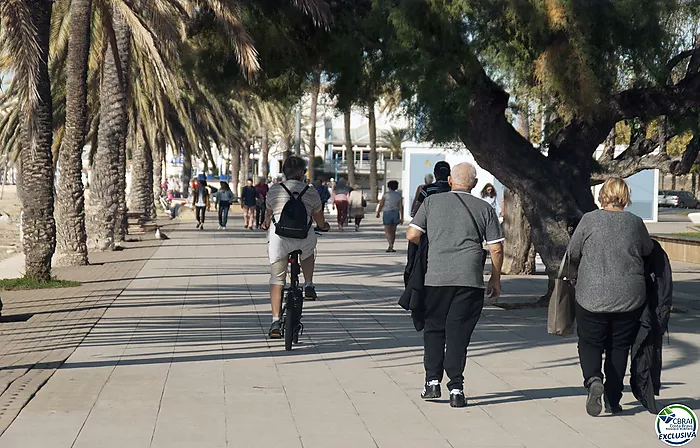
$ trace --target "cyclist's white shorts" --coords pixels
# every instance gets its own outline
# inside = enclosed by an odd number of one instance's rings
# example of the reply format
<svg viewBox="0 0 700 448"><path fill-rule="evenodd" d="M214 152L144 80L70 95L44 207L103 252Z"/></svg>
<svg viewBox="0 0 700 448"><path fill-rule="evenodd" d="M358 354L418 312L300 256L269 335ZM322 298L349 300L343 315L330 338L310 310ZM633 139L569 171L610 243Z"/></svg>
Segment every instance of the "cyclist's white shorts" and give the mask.
<svg viewBox="0 0 700 448"><path fill-rule="evenodd" d="M270 284L284 285L286 276L288 259L289 253L298 250L302 250L301 260L305 260L314 255L317 239L313 229L310 229L308 237L304 240L281 237L275 234L273 225L268 232L269 243L268 246L268 251L271 268Z"/></svg>

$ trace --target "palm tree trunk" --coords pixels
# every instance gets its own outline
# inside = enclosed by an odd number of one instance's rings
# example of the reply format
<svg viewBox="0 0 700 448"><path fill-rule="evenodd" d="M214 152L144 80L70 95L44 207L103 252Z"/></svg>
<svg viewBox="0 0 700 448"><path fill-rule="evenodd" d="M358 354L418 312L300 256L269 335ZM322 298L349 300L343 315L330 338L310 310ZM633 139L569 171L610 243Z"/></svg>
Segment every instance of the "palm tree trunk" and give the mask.
<svg viewBox="0 0 700 448"><path fill-rule="evenodd" d="M87 237L85 225L85 201L82 177L82 157L87 128L87 78L92 10L92 0L72 0L70 11L70 33L68 47L66 78L66 131L59 157L60 172L56 202L57 228L57 251L56 264L62 266L88 265Z"/></svg>
<svg viewBox="0 0 700 448"><path fill-rule="evenodd" d="M269 176L269 139L267 127L263 124L262 130L261 147L261 151L262 177L266 180Z"/></svg>
<svg viewBox="0 0 700 448"><path fill-rule="evenodd" d="M39 59L30 63L37 64L36 83L37 100L32 110L26 110L22 122L22 142L20 148L20 173L21 179L19 191L23 209L22 227L26 277L38 281L48 281L51 277L51 260L56 247L56 229L54 217L54 180L52 149L53 138L52 125L52 99L48 67L50 26L52 3L44 0L30 0L28 4L30 15L29 27L34 29L39 52Z"/></svg>
<svg viewBox="0 0 700 448"><path fill-rule="evenodd" d="M153 181L152 185L153 191L152 191L154 207L152 215L153 219L157 216L155 207L158 203L160 199L162 190L161 186L163 183L163 170L165 155L165 138L161 132L157 132L156 137L156 146L153 151L153 166L152 173Z"/></svg>
<svg viewBox="0 0 700 448"><path fill-rule="evenodd" d="M240 152L241 156L240 172L241 170L240 179L241 183L245 184L249 176L250 166L250 146L249 142L245 142Z"/></svg>
<svg viewBox="0 0 700 448"><path fill-rule="evenodd" d="M130 30L124 19L119 14L114 14L114 28L117 41L117 45L124 91L123 106L125 113L122 128L122 137L119 144L119 191L118 189L119 197L115 227L115 242L121 242L125 241L128 227L126 193L127 138L128 132L128 115L126 114L129 88L128 80L131 55L131 35ZM125 3L132 3L128 1Z"/></svg>
<svg viewBox="0 0 700 448"><path fill-rule="evenodd" d="M312 184L315 180L315 161L316 139L317 110L318 102L318 98L320 90L320 82L321 72L319 69L315 69L312 75L311 98L310 116L311 126L309 141L309 165L308 167L309 179Z"/></svg>
<svg viewBox="0 0 700 448"><path fill-rule="evenodd" d="M348 176L348 183L352 186L356 185L355 160L351 135L351 111L349 107L344 113L344 130L345 136L346 156L346 160Z"/></svg>
<svg viewBox="0 0 700 448"><path fill-rule="evenodd" d="M192 158L190 149L186 146L183 150L183 166L181 180L183 191L183 193L186 197L189 194L190 182L192 178L193 167L192 166Z"/></svg>
<svg viewBox="0 0 700 448"><path fill-rule="evenodd" d="M367 106L369 111L368 117L369 119L370 155L369 153L370 161L370 173L369 177L370 183L370 194L373 201L378 201L378 184L377 161L377 145L376 124L376 120L374 108L375 106L374 101L370 101Z"/></svg>
<svg viewBox="0 0 700 448"><path fill-rule="evenodd" d="M152 191L153 183L153 160L150 146L143 130L139 125L137 130L136 143L132 150L131 188L128 206L130 211L137 212L140 214L140 220L144 221L151 218L153 210L153 195Z"/></svg>
<svg viewBox="0 0 700 448"><path fill-rule="evenodd" d="M122 66L122 56L127 50L120 51L120 45L128 47L129 41L123 39L125 33L119 31L116 38L109 41L105 55L100 96L100 124L97 137L98 145L94 156L87 217L88 239L88 247L97 251L113 250L115 245L115 233L120 233L126 217L125 206L120 206L122 189L125 184L125 152L127 124L127 95L126 80ZM116 13L114 14L115 29L126 26Z"/></svg>
<svg viewBox="0 0 700 448"><path fill-rule="evenodd" d="M230 188L233 190L236 197L240 197L240 190L239 186L240 180L241 153L240 148L238 144L234 144L234 145L230 147L231 171L231 181Z"/></svg>

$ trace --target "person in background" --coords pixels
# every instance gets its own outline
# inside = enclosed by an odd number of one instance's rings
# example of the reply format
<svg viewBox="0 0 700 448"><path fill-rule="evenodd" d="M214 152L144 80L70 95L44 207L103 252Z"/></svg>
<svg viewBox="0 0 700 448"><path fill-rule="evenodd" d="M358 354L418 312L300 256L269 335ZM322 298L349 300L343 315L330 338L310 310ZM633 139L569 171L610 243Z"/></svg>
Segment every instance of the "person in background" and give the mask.
<svg viewBox="0 0 700 448"><path fill-rule="evenodd" d="M415 216L418 210L425 199L433 194L447 192L451 190L448 180L451 173L449 162L439 161L434 165L434 174L436 181L432 183L424 185L417 194L412 205L411 216Z"/></svg>
<svg viewBox="0 0 700 448"><path fill-rule="evenodd" d="M331 197L331 193L327 186L327 182L322 181L319 179L314 182L314 187L317 191L322 202L324 212L328 212L328 202Z"/></svg>
<svg viewBox="0 0 700 448"><path fill-rule="evenodd" d="M202 230L205 220L206 210L208 210L210 206L210 194L207 187L207 183L205 179L198 179L193 182L193 205L196 211L197 229Z"/></svg>
<svg viewBox="0 0 700 448"><path fill-rule="evenodd" d="M253 185L253 181L250 177L243 189L241 196L241 205L244 212L244 221L245 225L244 228L254 230L255 228L255 210L258 199L258 193L256 189Z"/></svg>
<svg viewBox="0 0 700 448"><path fill-rule="evenodd" d="M482 199L491 205L496 212L497 216L501 217L501 204L499 199L495 187L491 183L487 183L482 190L480 195Z"/></svg>
<svg viewBox="0 0 700 448"><path fill-rule="evenodd" d="M266 198L269 190L269 186L267 184L267 179L262 176L258 178L258 182L255 187L258 194L258 197L256 205L255 219L256 229L260 229L262 224L264 223L266 210Z"/></svg>
<svg viewBox="0 0 700 448"><path fill-rule="evenodd" d="M646 286L644 257L650 255L653 249L653 243L642 219L624 210L629 204L631 193L628 185L619 177L606 180L599 194L599 202L603 208L584 214L575 231L567 248L573 272L577 272L575 313L577 324L579 358L584 380L584 386L587 390L586 410L589 415L598 416L602 410L601 399L604 395L606 412L615 414L623 411L620 405L629 352L640 326L640 320L646 301ZM606 362L601 370L603 352Z"/></svg>
<svg viewBox="0 0 700 448"><path fill-rule="evenodd" d="M347 220L348 210L348 201L350 192L350 188L347 186L347 182L344 178L340 178L334 188L332 198L333 208L337 210L337 220L338 230L342 232Z"/></svg>
<svg viewBox="0 0 700 448"><path fill-rule="evenodd" d="M423 234L427 234L429 243L427 257L428 261L424 282L425 288L424 365L426 376L421 398L428 400L441 398L440 384L446 372L450 380L447 385L450 395L450 407L463 407L467 405L464 389L464 371L466 364L468 346L482 311L486 294L495 299L499 296L501 288L500 278L503 259L503 234L495 212L490 206L470 193L477 183L475 167L468 163L460 163L452 170L450 178L451 192L433 195L427 198L410 224L406 234L407 239L415 244L419 244ZM492 266L491 276L486 289L484 283L484 268L483 245L484 239L487 243L491 254Z"/></svg>
<svg viewBox="0 0 700 448"><path fill-rule="evenodd" d="M219 230L226 230L229 210L231 204L233 200L233 194L228 183L224 181L220 181L220 188L217 194L218 198L218 208Z"/></svg>
<svg viewBox="0 0 700 448"><path fill-rule="evenodd" d="M361 221L365 216L365 208L367 204L362 191L361 187L359 185L355 185L350 193L349 198L349 214L354 218L355 228L355 232L359 231Z"/></svg>
<svg viewBox="0 0 700 448"><path fill-rule="evenodd" d="M395 252L394 245L396 237L396 232L398 224L403 224L404 216L403 199L401 193L397 191L399 185L396 180L388 182L387 186L389 190L383 195L378 208L376 215L378 219L383 210L383 223L385 231L385 236L389 246L386 252L391 253Z"/></svg>
<svg viewBox="0 0 700 448"><path fill-rule="evenodd" d="M434 183L434 177L432 173L427 173L424 178L424 184L418 186L416 190L412 204L411 211L414 216L413 210L417 211L418 207L420 206L420 202L418 200L419 194L420 196L421 189L427 185Z"/></svg>

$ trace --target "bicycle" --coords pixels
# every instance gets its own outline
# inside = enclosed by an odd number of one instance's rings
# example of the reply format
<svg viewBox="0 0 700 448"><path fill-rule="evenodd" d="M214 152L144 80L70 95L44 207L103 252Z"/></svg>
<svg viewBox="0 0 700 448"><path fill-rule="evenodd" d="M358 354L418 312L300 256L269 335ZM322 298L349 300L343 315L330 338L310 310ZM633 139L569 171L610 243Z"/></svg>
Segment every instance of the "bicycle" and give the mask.
<svg viewBox="0 0 700 448"><path fill-rule="evenodd" d="M298 344L300 336L303 334L304 326L301 321L304 298L304 292L299 280L300 270L300 261L301 251L297 250L288 255L288 262L290 266L290 286L287 290L282 304L281 321L281 329L285 342L285 351L291 351L293 344ZM319 236L321 232L328 232L330 225L325 228L316 227L314 230Z"/></svg>

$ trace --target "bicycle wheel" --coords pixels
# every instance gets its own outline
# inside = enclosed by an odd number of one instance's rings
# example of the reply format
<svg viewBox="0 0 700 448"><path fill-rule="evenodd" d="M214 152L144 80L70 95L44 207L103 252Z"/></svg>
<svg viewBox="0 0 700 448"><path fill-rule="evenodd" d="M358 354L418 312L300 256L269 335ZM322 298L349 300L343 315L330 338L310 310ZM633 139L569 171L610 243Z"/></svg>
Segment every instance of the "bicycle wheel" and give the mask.
<svg viewBox="0 0 700 448"><path fill-rule="evenodd" d="M284 327L285 350L290 352L293 343L296 323L297 319L296 316L297 308L295 303L296 299L295 295L292 292L288 297L286 317Z"/></svg>

